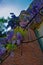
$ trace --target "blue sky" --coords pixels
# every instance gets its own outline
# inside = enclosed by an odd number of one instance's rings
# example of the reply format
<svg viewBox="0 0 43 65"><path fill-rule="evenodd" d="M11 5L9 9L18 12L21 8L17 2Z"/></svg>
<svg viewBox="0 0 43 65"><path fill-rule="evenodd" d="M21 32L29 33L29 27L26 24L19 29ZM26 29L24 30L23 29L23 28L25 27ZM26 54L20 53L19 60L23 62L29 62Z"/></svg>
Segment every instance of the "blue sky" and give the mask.
<svg viewBox="0 0 43 65"><path fill-rule="evenodd" d="M0 0L0 17L3 17L3 15L6 19L9 15L10 17L10 12L12 12L17 16L20 14L21 10L26 10L29 6L33 0Z"/></svg>

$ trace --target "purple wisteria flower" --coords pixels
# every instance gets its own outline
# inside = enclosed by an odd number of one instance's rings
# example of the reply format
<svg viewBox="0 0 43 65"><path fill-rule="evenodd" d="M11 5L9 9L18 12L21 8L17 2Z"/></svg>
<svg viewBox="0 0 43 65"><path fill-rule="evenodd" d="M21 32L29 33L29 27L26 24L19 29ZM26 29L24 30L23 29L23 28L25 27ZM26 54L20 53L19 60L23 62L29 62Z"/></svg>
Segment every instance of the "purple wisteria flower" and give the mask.
<svg viewBox="0 0 43 65"><path fill-rule="evenodd" d="M18 40L22 40L22 36L20 32L17 32L17 38Z"/></svg>
<svg viewBox="0 0 43 65"><path fill-rule="evenodd" d="M1 45L0 46L0 56L1 56L6 52L6 48Z"/></svg>

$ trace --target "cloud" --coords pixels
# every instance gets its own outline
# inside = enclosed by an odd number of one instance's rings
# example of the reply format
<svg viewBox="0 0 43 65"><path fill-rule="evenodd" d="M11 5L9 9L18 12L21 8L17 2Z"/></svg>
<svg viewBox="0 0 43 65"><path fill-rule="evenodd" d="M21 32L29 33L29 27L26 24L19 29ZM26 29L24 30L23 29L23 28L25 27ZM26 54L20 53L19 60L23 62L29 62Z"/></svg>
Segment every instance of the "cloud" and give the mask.
<svg viewBox="0 0 43 65"><path fill-rule="evenodd" d="M20 10L15 7L11 6L13 7L9 6L11 7L6 6L8 7L1 7L0 10L0 17L5 17L6 18L11 15L10 14L12 11L17 17L20 13Z"/></svg>
<svg viewBox="0 0 43 65"><path fill-rule="evenodd" d="M24 0L26 1L23 0L0 0L0 3L2 1L2 3L0 5L0 17L4 17L3 16L6 18L11 15L9 14L12 12L17 16L20 14L21 10L26 10L30 4L33 0Z"/></svg>

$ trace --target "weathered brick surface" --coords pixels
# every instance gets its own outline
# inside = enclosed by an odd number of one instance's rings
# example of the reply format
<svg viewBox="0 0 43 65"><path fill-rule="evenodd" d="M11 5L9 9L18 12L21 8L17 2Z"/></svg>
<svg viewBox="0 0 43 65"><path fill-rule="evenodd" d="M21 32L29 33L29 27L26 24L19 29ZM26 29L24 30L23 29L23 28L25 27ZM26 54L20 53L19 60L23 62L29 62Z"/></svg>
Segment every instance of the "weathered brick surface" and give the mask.
<svg viewBox="0 0 43 65"><path fill-rule="evenodd" d="M22 44L22 47L21 45L17 48L19 49L16 49L14 53L14 57L9 56L2 64L3 65L43 65L43 54L40 48L38 41L34 41L36 42L27 43L29 44L26 43ZM30 29L31 33L31 40L36 39L34 32L31 30ZM21 54L21 48L22 50L22 57Z"/></svg>

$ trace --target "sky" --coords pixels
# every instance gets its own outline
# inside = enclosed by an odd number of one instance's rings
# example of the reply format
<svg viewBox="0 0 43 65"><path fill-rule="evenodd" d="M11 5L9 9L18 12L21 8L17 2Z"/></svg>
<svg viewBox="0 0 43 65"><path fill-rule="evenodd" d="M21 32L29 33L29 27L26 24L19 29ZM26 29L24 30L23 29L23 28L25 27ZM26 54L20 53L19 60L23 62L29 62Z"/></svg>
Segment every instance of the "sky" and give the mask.
<svg viewBox="0 0 43 65"><path fill-rule="evenodd" d="M0 0L0 17L5 17L6 19L9 15L10 17L10 13L14 13L16 16L20 16L19 15L22 10L26 10L29 6L33 0Z"/></svg>

